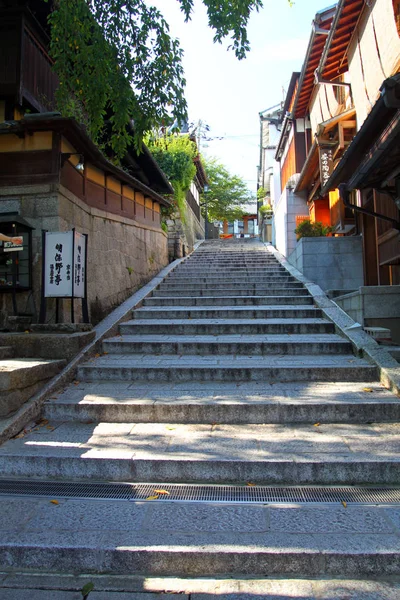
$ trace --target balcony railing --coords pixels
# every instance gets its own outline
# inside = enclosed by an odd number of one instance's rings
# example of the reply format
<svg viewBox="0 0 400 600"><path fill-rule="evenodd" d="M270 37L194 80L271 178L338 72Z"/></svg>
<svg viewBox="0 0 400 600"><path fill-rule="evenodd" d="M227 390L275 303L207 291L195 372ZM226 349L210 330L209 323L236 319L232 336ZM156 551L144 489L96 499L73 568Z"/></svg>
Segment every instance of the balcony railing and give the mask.
<svg viewBox="0 0 400 600"><path fill-rule="evenodd" d="M54 105L55 93L58 83L57 77L52 69L53 63L45 48L39 41L28 27L25 27L22 41L21 88L22 96L40 112L50 110L54 110Z"/></svg>

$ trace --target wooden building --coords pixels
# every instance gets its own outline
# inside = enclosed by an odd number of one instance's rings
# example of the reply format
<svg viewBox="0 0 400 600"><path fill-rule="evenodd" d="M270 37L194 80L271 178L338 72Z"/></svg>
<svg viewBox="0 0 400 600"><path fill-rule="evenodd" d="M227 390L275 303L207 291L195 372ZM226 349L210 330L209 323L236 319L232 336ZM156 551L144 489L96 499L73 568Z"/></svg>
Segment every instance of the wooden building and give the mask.
<svg viewBox="0 0 400 600"><path fill-rule="evenodd" d="M4 326L8 315L28 311L36 321L40 290L41 252L41 230L66 231L74 228L89 235L88 264L88 297L92 320L97 321L111 308L120 302L168 263L167 234L161 229L161 206L170 206L166 195L173 194L173 189L147 149L138 155L133 149L124 157L121 168L114 165L90 139L82 125L54 111L54 94L58 84L48 52L47 17L51 4L38 0L0 0L0 210L1 230L5 233L23 233L25 265L30 277L14 276L23 261L13 253L13 260L0 249L0 300L2 304L0 326ZM9 300L11 290L18 295L13 307Z"/></svg>
<svg viewBox="0 0 400 600"><path fill-rule="evenodd" d="M400 68L399 3L395 0L339 0L338 5L316 14L304 63L300 75L294 74L295 85L291 84L286 104L288 112L283 124L281 139L276 158L280 160L282 187L294 176L294 195L300 195L306 200L310 221L320 221L332 227L334 236L360 236L362 240L364 263L364 280L366 285L400 284L399 265L400 260L398 178L400 171L395 169L398 159L399 136L397 122L399 83L397 74ZM288 128L295 130L290 146L285 141ZM304 211L298 211L296 222L304 219ZM299 123L305 128L299 131Z"/></svg>

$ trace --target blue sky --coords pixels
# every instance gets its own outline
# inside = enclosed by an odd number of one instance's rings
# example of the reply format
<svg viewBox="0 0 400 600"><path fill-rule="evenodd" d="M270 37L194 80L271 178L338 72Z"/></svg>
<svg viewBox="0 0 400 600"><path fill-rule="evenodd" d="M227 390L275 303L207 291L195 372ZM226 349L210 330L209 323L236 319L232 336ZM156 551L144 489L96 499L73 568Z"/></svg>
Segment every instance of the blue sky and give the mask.
<svg viewBox="0 0 400 600"><path fill-rule="evenodd" d="M230 171L242 177L254 193L256 189L257 166L259 161L259 112L279 103L283 98L293 71L300 71L311 31L311 23L317 12L330 6L329 0L325 4L318 0L298 0L291 8L286 0L264 0L264 10L252 15L248 30L252 49L245 60L238 61L232 52L226 50L228 43L222 45L213 43L213 32L207 25L206 10L200 0L195 0L195 11L190 23L185 24L177 0L149 0L149 4L157 6L170 24L172 35L179 38L185 53L184 65L187 82L186 97L188 102L190 119L195 122L200 119L210 126L210 135L224 138L205 143L201 151L206 155L214 156L224 163Z"/></svg>

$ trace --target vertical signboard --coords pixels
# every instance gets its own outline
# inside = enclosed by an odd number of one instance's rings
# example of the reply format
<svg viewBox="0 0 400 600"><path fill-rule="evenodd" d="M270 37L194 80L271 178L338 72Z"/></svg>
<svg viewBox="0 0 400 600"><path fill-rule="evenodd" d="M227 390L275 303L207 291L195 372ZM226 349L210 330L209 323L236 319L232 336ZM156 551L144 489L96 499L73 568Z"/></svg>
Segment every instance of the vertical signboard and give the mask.
<svg viewBox="0 0 400 600"><path fill-rule="evenodd" d="M72 297L72 274L73 244L73 236L71 231L67 232L46 232L46 238L44 262L45 276L45 288L44 293L45 297Z"/></svg>
<svg viewBox="0 0 400 600"><path fill-rule="evenodd" d="M328 146L320 146L319 149L320 173L321 184L321 188L324 188L332 173L333 169L333 154L332 147Z"/></svg>
<svg viewBox="0 0 400 600"><path fill-rule="evenodd" d="M58 318L58 302L60 298L71 298L71 322L74 322L74 298L82 298L82 314L85 322L89 321L87 302L86 268L87 262L87 235L72 230L67 232L43 232L43 259L42 282L42 298L40 316L40 323L44 322L46 311L46 298L57 298L56 313L56 321Z"/></svg>
<svg viewBox="0 0 400 600"><path fill-rule="evenodd" d="M73 296L77 298L84 298L85 294L85 279L86 275L85 271L86 259L86 243L85 236L77 232L74 232L74 277Z"/></svg>

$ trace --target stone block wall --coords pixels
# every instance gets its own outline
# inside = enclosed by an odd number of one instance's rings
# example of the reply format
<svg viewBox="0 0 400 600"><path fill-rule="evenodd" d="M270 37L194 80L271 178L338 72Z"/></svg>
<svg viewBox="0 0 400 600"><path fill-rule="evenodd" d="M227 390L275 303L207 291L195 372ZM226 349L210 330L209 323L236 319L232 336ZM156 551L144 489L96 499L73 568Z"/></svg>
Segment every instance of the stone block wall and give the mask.
<svg viewBox="0 0 400 600"><path fill-rule="evenodd" d="M335 302L352 318L365 327L385 327L391 330L392 341L400 344L400 285L393 286L362 286L356 292L335 298Z"/></svg>
<svg viewBox="0 0 400 600"><path fill-rule="evenodd" d="M87 205L62 186L47 185L43 186L27 186L23 188L0 188L0 213L16 211L34 227L32 243L33 275L33 292L17 293L18 312L32 312L37 323L40 304L41 270L42 262L41 233L43 229L50 231L67 231L75 227L78 232L88 234L88 300L91 322L96 323L106 316L109 312L153 277L168 263L167 235L157 226L152 226L101 210ZM12 314L10 294L0 294L0 327L4 327L7 315ZM65 321L70 321L70 300L62 300L61 312ZM55 300L49 298L48 303L47 320L54 320ZM80 301L76 300L76 320L80 320Z"/></svg>
<svg viewBox="0 0 400 600"><path fill-rule="evenodd" d="M170 260L183 257L193 251L194 244L205 237L205 228L203 216L200 219L200 223L188 203L186 204L186 210L185 221L183 224L179 217L171 218L167 221L168 229L168 250Z"/></svg>
<svg viewBox="0 0 400 600"><path fill-rule="evenodd" d="M354 291L364 284L363 268L362 239L358 235L350 237L328 237L302 238L298 241L294 250L288 257L288 261L309 279L318 285L324 290L341 290Z"/></svg>

